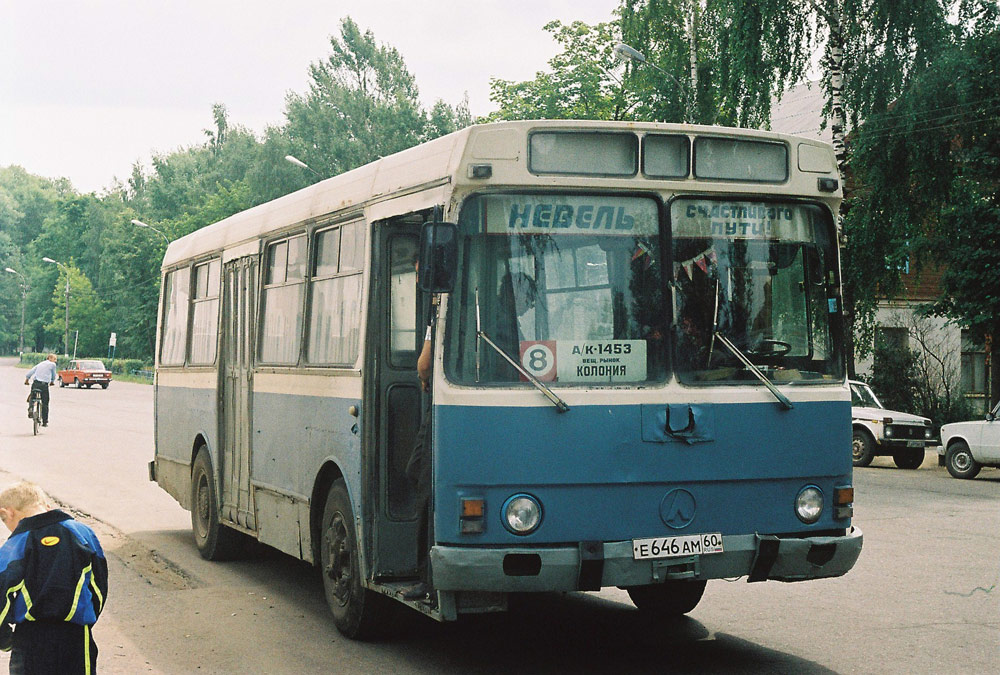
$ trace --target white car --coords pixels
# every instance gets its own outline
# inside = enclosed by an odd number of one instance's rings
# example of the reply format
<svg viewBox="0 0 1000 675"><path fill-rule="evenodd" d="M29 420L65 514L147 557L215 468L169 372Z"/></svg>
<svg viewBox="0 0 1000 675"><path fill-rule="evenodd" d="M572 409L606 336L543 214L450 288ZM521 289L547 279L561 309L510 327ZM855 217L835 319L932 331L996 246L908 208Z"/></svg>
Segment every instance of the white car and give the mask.
<svg viewBox="0 0 1000 675"><path fill-rule="evenodd" d="M943 425L941 431L942 445L938 453L943 455L946 468L953 477L970 479L975 477L983 466L1000 467L1000 419L1000 402L986 416L984 420L960 422Z"/></svg>
<svg viewBox="0 0 1000 675"><path fill-rule="evenodd" d="M876 455L891 455L896 466L903 469L917 469L923 461L926 446L934 446L937 442L930 419L916 415L885 409L868 384L857 381L849 381L852 398L852 457L854 466L863 467L870 465Z"/></svg>

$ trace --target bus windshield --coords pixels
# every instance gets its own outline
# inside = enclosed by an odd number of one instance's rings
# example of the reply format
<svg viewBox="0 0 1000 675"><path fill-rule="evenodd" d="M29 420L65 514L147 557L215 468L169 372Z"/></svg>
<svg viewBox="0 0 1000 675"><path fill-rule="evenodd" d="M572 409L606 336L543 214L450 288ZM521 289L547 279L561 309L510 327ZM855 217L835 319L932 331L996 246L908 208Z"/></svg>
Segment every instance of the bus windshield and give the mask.
<svg viewBox="0 0 1000 675"><path fill-rule="evenodd" d="M680 381L691 384L712 384L755 379L739 355L744 356L773 382L827 381L842 378L842 363L838 340L839 297L832 223L824 210L813 205L688 199L676 199L671 205L676 316L674 323L674 368Z"/></svg>
<svg viewBox="0 0 1000 675"><path fill-rule="evenodd" d="M446 360L449 376L457 382L482 384L528 382L523 375L480 338L477 328L539 381L563 384L598 384L637 383L664 378L666 324L660 249L659 202L651 198L531 193L478 195L466 200L459 218L462 270L449 312Z"/></svg>

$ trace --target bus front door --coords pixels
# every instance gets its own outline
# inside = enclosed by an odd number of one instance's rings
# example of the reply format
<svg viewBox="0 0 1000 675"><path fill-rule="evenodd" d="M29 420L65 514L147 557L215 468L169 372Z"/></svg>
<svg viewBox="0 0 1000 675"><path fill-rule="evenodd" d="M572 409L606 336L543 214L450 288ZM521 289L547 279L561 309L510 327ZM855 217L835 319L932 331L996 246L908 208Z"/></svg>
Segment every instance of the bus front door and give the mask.
<svg viewBox="0 0 1000 675"><path fill-rule="evenodd" d="M368 476L368 484L377 490L377 498L369 501L373 526L373 548L372 565L375 575L387 578L410 577L416 573L417 519L414 485L407 479L406 472L420 420L421 393L416 374L416 361L425 330L420 318L420 300L416 285L415 261L419 240L419 225L412 218L383 221L374 229L377 237L374 255L382 272L375 277L368 331L384 338L369 341L368 363L374 366L375 375L367 383L369 400L379 401L371 427L375 431L369 441L369 451L377 455L366 466L375 467L376 475Z"/></svg>
<svg viewBox="0 0 1000 675"><path fill-rule="evenodd" d="M257 530L250 490L250 456L252 437L252 385L254 336L256 323L255 316L258 263L255 256L247 256L226 263L224 271L223 329L220 410L222 452L218 469L221 485L221 507L220 518L251 530Z"/></svg>

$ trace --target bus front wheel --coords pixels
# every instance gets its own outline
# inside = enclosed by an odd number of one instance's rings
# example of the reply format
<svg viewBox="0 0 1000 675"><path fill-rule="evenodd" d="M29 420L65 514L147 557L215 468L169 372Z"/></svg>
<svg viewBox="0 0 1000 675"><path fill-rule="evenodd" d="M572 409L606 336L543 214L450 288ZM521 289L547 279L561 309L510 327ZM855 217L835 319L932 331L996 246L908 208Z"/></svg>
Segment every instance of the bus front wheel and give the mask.
<svg viewBox="0 0 1000 675"><path fill-rule="evenodd" d="M339 478L330 487L325 505L322 523L320 550L320 564L326 600L334 617L334 622L338 630L348 638L363 640L378 636L383 625L390 601L388 598L363 587L361 578L358 552L359 546L354 525L353 513L344 480Z"/></svg>
<svg viewBox="0 0 1000 675"><path fill-rule="evenodd" d="M227 560L237 556L241 547L241 534L223 525L219 519L219 503L214 475L207 448L201 445L192 470L192 504L191 509L192 527L197 548L204 559L211 560Z"/></svg>
<svg viewBox="0 0 1000 675"><path fill-rule="evenodd" d="M666 582L650 585L630 587L626 588L631 600L640 611L653 615L665 618L678 617L691 611L696 607L703 595L707 582L703 580L699 581L666 580Z"/></svg>

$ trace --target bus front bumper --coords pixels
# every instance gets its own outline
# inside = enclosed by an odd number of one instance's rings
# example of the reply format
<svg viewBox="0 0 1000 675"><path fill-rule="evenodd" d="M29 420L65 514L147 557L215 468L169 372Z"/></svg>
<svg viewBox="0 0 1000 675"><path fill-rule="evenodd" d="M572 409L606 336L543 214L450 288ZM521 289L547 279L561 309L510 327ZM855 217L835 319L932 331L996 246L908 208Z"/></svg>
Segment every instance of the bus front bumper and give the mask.
<svg viewBox="0 0 1000 675"><path fill-rule="evenodd" d="M666 559L634 560L631 541L605 542L582 542L578 546L526 547L488 549L437 545L432 548L430 557L434 588L447 591L530 592L594 590L611 586L627 587L659 583L669 579L704 580L747 576L749 581L797 581L841 576L853 567L862 550L863 534L860 529L852 527L845 535L798 538L761 535L735 535L722 537L724 552Z"/></svg>

